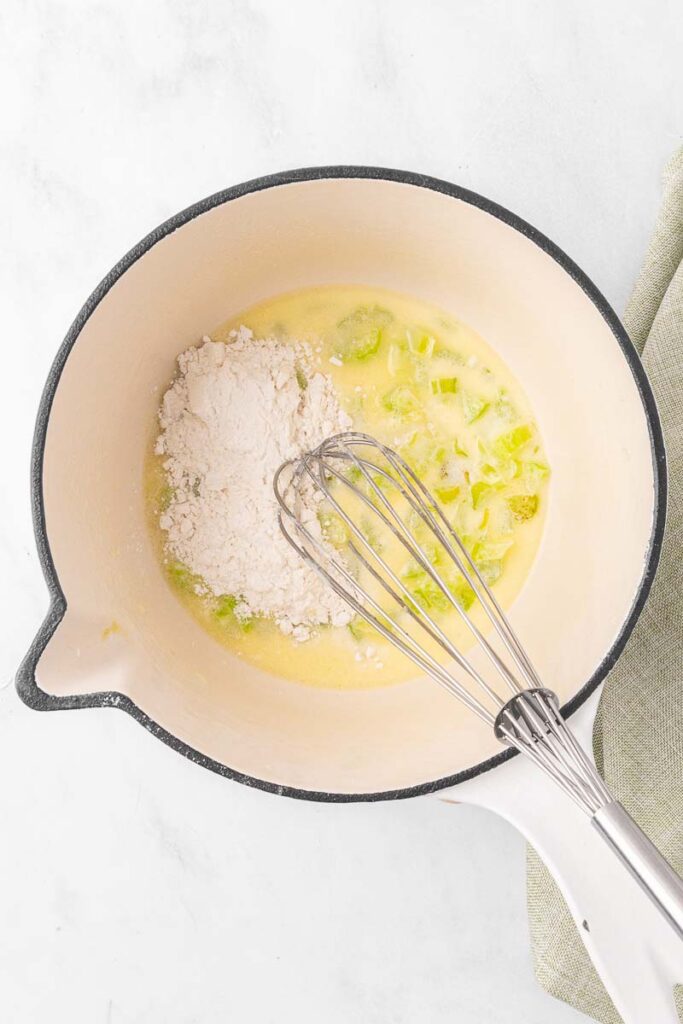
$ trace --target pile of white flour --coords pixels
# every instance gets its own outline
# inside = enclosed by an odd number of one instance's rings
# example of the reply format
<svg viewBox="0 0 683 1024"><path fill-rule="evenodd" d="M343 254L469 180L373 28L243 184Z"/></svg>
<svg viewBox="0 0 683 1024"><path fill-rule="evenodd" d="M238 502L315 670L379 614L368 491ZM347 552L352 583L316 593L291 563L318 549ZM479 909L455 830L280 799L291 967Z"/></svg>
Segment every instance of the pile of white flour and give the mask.
<svg viewBox="0 0 683 1024"><path fill-rule="evenodd" d="M203 579L210 593L237 597L236 614L241 617L256 615L272 617L283 632L304 640L313 626L323 624L346 625L353 616L348 607L297 554L280 534L272 476L281 463L318 444L327 436L350 428L351 422L340 406L330 377L312 369L311 349L305 344L292 345L254 338L251 331L242 326L228 345L205 338L201 346L190 348L178 357L179 375L163 397L156 452L166 457L164 465L173 494L169 506L160 519L170 553ZM317 523L314 506L310 508L311 519Z"/></svg>

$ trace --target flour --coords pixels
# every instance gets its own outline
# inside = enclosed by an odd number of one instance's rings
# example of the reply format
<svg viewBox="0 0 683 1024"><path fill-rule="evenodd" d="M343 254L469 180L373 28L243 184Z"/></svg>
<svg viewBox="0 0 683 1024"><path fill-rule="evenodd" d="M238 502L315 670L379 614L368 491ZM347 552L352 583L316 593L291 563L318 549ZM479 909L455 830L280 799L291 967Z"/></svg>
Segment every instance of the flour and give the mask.
<svg viewBox="0 0 683 1024"><path fill-rule="evenodd" d="M305 564L280 533L272 476L282 462L318 445L327 436L350 428L351 422L340 406L330 377L313 370L311 348L304 343L282 344L273 339L256 339L246 327L239 328L228 345L205 338L201 346L190 348L178 357L179 375L163 397L156 453L166 456L164 464L173 496L159 523L167 535L167 550L203 580L209 594L235 596L237 617L270 616L284 632L302 640L309 637L312 627L323 624L346 625L354 614L310 566ZM319 529L313 497L305 511L314 528Z"/></svg>

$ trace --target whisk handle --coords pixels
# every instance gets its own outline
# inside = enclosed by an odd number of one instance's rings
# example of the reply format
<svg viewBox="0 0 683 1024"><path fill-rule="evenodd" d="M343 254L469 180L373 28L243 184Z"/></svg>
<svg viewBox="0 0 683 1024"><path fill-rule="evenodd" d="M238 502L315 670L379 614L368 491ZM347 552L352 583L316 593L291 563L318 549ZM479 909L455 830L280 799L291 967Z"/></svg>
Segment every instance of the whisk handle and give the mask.
<svg viewBox="0 0 683 1024"><path fill-rule="evenodd" d="M683 939L683 881L651 841L631 817L620 802L614 801L598 811L592 818L593 825L671 924Z"/></svg>
<svg viewBox="0 0 683 1024"><path fill-rule="evenodd" d="M575 925L611 998L625 1024L680 1024L672 990L675 984L683 982L683 942L679 936L680 884L664 861L620 805L608 804L609 812L600 811L596 822L558 789L555 783L524 757L518 756L508 763L458 785L441 799L480 805L499 814L515 825L537 850L552 873L566 901ZM589 738L598 697L597 693L571 719L577 733L583 736L586 749L590 752Z"/></svg>

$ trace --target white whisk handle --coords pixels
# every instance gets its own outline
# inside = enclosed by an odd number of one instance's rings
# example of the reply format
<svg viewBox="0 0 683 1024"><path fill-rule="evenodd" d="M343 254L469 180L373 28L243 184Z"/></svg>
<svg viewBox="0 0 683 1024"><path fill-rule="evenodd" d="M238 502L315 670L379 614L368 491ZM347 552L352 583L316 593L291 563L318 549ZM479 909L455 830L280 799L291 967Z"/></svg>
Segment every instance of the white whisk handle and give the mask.
<svg viewBox="0 0 683 1024"><path fill-rule="evenodd" d="M476 804L498 813L516 826L538 851L557 882L591 958L625 1024L680 1024L673 997L673 985L683 983L683 941L651 895L655 894L668 900L671 868L663 872L657 852L658 869L648 877L643 852L650 853L649 844L636 825L626 826L623 814L614 811L597 821L557 788L557 784L528 759L519 755L511 762L460 784L442 798L453 801ZM597 694L571 718L574 731L588 742L597 699ZM633 865L650 880L651 886L636 885Z"/></svg>
<svg viewBox="0 0 683 1024"><path fill-rule="evenodd" d="M598 773L590 750L581 745L562 717L559 699L551 690L539 687L522 691L511 698L501 710L495 722L495 732L499 739L518 750L553 781L589 817L590 821L679 936L683 939L683 882L663 856L611 793Z"/></svg>
<svg viewBox="0 0 683 1024"><path fill-rule="evenodd" d="M683 881L656 847L634 821L620 802L614 801L598 811L592 818L592 823L655 904L683 939Z"/></svg>

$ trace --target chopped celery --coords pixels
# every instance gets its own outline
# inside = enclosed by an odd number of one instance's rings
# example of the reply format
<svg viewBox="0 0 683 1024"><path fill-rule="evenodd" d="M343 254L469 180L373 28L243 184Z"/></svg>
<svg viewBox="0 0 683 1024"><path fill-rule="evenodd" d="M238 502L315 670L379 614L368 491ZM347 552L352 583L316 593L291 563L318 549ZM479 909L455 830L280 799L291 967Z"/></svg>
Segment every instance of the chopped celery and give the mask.
<svg viewBox="0 0 683 1024"><path fill-rule="evenodd" d="M485 582L490 586L494 584L499 579L502 574L503 568L503 564L501 559L493 559L495 560L483 561L477 564L478 570Z"/></svg>
<svg viewBox="0 0 683 1024"><path fill-rule="evenodd" d="M479 467L480 474L487 482L505 484L512 480L518 472L518 464L506 450L497 447L497 441L491 448L479 438L478 443L478 449L481 460Z"/></svg>
<svg viewBox="0 0 683 1024"><path fill-rule="evenodd" d="M449 597L433 579L425 572L418 585L411 588L411 593L422 607L429 611L433 610L442 612L447 610L451 605Z"/></svg>
<svg viewBox="0 0 683 1024"><path fill-rule="evenodd" d="M479 466L479 470L483 478L488 482L498 482L500 478L497 467L491 463L484 463Z"/></svg>
<svg viewBox="0 0 683 1024"><path fill-rule="evenodd" d="M428 575L422 565L412 558L404 567L400 574L400 577L403 582L408 582L416 580L419 580Z"/></svg>
<svg viewBox="0 0 683 1024"><path fill-rule="evenodd" d="M465 360L461 354L451 349L443 347L437 347L433 353L433 357L440 360L442 359L458 365L465 365Z"/></svg>
<svg viewBox="0 0 683 1024"><path fill-rule="evenodd" d="M436 487L434 492L436 496L442 504L447 504L453 502L458 496L460 492L460 486L450 486L448 487Z"/></svg>
<svg viewBox="0 0 683 1024"><path fill-rule="evenodd" d="M463 413L466 423L470 424L474 422L478 419L488 410L490 403L481 397L474 394L464 389L461 393L461 398Z"/></svg>
<svg viewBox="0 0 683 1024"><path fill-rule="evenodd" d="M522 522L532 518L536 514L539 504L539 500L538 495L515 495L507 498L507 504L510 509L515 520Z"/></svg>
<svg viewBox="0 0 683 1024"><path fill-rule="evenodd" d="M160 490L157 502L157 507L160 514L167 511L175 495L175 489L169 485L166 485Z"/></svg>
<svg viewBox="0 0 683 1024"><path fill-rule="evenodd" d="M422 432L416 432L407 443L403 444L399 449L399 453L417 475L422 478L432 468L439 464L446 456L448 452L447 446L438 439Z"/></svg>
<svg viewBox="0 0 683 1024"><path fill-rule="evenodd" d="M549 467L543 463L533 461L523 463L520 467L520 471L519 475L522 485L528 493L533 493L537 492L543 481L549 474Z"/></svg>
<svg viewBox="0 0 683 1024"><path fill-rule="evenodd" d="M214 616L220 620L229 618L234 616L235 608L237 604L237 598L233 595L222 595L217 599L217 603L214 612Z"/></svg>
<svg viewBox="0 0 683 1024"><path fill-rule="evenodd" d="M485 538L475 544L472 550L472 556L477 563L482 562L487 562L502 559L514 542L513 534L493 536Z"/></svg>
<svg viewBox="0 0 683 1024"><path fill-rule="evenodd" d="M512 422L520 417L516 409L505 390L501 389L495 404L495 412L501 419L508 422Z"/></svg>
<svg viewBox="0 0 683 1024"><path fill-rule="evenodd" d="M387 366L389 373L392 377L396 377L401 372L405 365L405 356L404 352L399 345L394 343L390 346L387 359Z"/></svg>
<svg viewBox="0 0 683 1024"><path fill-rule="evenodd" d="M166 571L171 582L179 589L191 593L197 593L203 586L203 581L200 577L192 573L188 567L180 561L174 560L166 564Z"/></svg>
<svg viewBox="0 0 683 1024"><path fill-rule="evenodd" d="M301 392L307 391L308 384L308 380L302 368L298 364L295 370L297 383Z"/></svg>
<svg viewBox="0 0 683 1024"><path fill-rule="evenodd" d="M363 517L360 521L359 526L360 530L370 547L377 553L381 553L383 546L382 542L375 524L368 517Z"/></svg>
<svg viewBox="0 0 683 1024"><path fill-rule="evenodd" d="M533 433L531 427L526 424L522 424L503 434L496 438L493 448L495 453L499 456L508 456L518 451L526 445L531 438Z"/></svg>
<svg viewBox="0 0 683 1024"><path fill-rule="evenodd" d="M339 515L333 512L320 510L318 516L324 539L329 542L332 546L339 548L346 544L348 540L348 531L346 525Z"/></svg>
<svg viewBox="0 0 683 1024"><path fill-rule="evenodd" d="M399 385L383 396L382 403L387 410L400 416L406 416L421 410L422 406L419 400L411 388L405 385Z"/></svg>
<svg viewBox="0 0 683 1024"><path fill-rule="evenodd" d="M343 360L364 360L375 354L379 349L384 330L393 319L393 315L389 311L377 306L369 307L362 306L338 323L338 329L341 335L342 341L338 354Z"/></svg>
<svg viewBox="0 0 683 1024"><path fill-rule="evenodd" d="M429 377L428 370L429 364L423 357L410 353L408 356L409 365L412 378L418 386L426 385Z"/></svg>
<svg viewBox="0 0 683 1024"><path fill-rule="evenodd" d="M436 343L436 339L433 336L426 332L413 333L411 330L406 332L409 349L411 353L424 356L429 359L433 355Z"/></svg>
<svg viewBox="0 0 683 1024"><path fill-rule="evenodd" d="M489 496L494 489L491 484L483 481L479 481L472 485L470 489L473 508L475 509L479 508L483 500Z"/></svg>
<svg viewBox="0 0 683 1024"><path fill-rule="evenodd" d="M255 621L254 617L240 615L236 613L236 608L239 602L237 597L233 595L221 595L217 600L213 613L214 618L221 624L235 624L244 632L249 632L254 627Z"/></svg>
<svg viewBox="0 0 683 1024"><path fill-rule="evenodd" d="M354 639L359 642L366 639L375 632L374 627L361 616L357 616L348 623L349 631Z"/></svg>
<svg viewBox="0 0 683 1024"><path fill-rule="evenodd" d="M459 573L457 577L450 585L449 589L456 601L465 612L470 609L476 598L475 592Z"/></svg>
<svg viewBox="0 0 683 1024"><path fill-rule="evenodd" d="M432 379L431 384L431 390L434 395L446 394L454 394L458 388L458 380L454 377L450 377L446 378L442 378Z"/></svg>
<svg viewBox="0 0 683 1024"><path fill-rule="evenodd" d="M467 452L461 445L457 438L453 438L453 450L456 455L466 458L469 457Z"/></svg>

